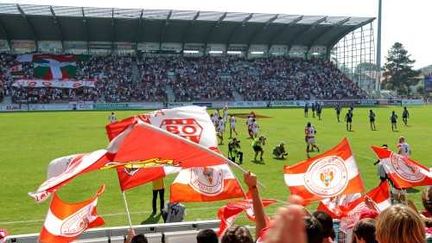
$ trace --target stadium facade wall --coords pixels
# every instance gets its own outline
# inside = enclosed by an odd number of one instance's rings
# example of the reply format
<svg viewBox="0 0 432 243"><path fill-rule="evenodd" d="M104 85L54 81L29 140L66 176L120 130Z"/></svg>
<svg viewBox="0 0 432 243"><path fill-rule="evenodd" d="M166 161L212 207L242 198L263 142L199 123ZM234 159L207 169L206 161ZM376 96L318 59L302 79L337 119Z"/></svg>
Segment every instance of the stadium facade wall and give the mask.
<svg viewBox="0 0 432 243"><path fill-rule="evenodd" d="M327 100L307 101L303 100L259 101L225 101L203 102L171 102L167 103L159 102L140 102L118 103L105 103L83 102L73 102L61 104L14 104L0 105L0 112L31 111L53 111L94 110L134 110L157 109L168 108L191 105L205 106L211 108L221 108L225 106L232 108L260 108L283 107L303 107L307 103L318 102L326 106L335 106L338 104L345 106L353 105L358 106L400 105L422 105L426 103L421 99L366 99L362 100Z"/></svg>

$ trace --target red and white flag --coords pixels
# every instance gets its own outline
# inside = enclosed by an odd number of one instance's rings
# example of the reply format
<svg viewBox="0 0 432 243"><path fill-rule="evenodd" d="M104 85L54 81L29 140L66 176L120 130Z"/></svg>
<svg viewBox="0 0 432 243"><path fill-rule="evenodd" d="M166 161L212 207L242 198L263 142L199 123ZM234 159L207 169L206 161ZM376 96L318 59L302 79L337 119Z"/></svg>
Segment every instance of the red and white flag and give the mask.
<svg viewBox="0 0 432 243"><path fill-rule="evenodd" d="M0 229L0 243L5 243L6 241L6 237L10 234L4 229Z"/></svg>
<svg viewBox="0 0 432 243"><path fill-rule="evenodd" d="M38 202L41 202L47 199L50 195L50 194L76 177L87 172L99 169L101 164L102 165L109 161L106 150L99 150L86 154L79 154L67 156L62 157L51 161L48 167L48 177L46 181L40 185L36 192L30 192L28 193L32 198Z"/></svg>
<svg viewBox="0 0 432 243"><path fill-rule="evenodd" d="M107 150L112 154L112 166L123 166L129 163L143 163L156 160L164 161L168 160L172 161L172 165L179 167L186 168L210 166L224 164L227 160L224 156L202 145L171 133L167 131L144 122L139 122L130 126L112 140Z"/></svg>
<svg viewBox="0 0 432 243"><path fill-rule="evenodd" d="M330 199L325 199L321 201L317 209L319 211L323 211L329 214L333 218L340 219L344 217L349 217L358 216L363 209L369 207L373 207L370 209L377 211L378 213L382 211L391 205L390 190L389 186L387 182L382 182L379 186L371 190L364 195L363 196L359 193L348 195L342 195L342 196ZM370 204L366 206L365 201L368 197Z"/></svg>
<svg viewBox="0 0 432 243"><path fill-rule="evenodd" d="M129 126L138 122L144 122L182 137L199 144L207 148L217 148L217 139L214 126L210 119L205 107L193 106L185 106L171 109L163 109L140 115L127 118L117 122L107 125L106 129L109 140L112 140Z"/></svg>
<svg viewBox="0 0 432 243"><path fill-rule="evenodd" d="M66 243L71 242L80 236L86 229L100 226L104 224L104 220L99 216L97 215L96 208L99 196L105 191L105 185L102 185L95 196L80 203L67 203L61 200L56 193L53 196L49 210L46 217L44 225L39 236L39 242L44 243Z"/></svg>
<svg viewBox="0 0 432 243"><path fill-rule="evenodd" d="M170 202L197 202L218 201L233 198L245 197L245 195L239 183L227 164L223 164L221 165L191 168L181 170L172 184L170 188Z"/></svg>
<svg viewBox="0 0 432 243"><path fill-rule="evenodd" d="M381 212L387 208L391 206L390 190L389 186L387 182L382 182L379 186L370 191L365 195L344 207L340 207L343 211L343 215L341 218L341 229L348 230L352 228L358 220L360 220L362 213L368 213L372 212L377 215Z"/></svg>
<svg viewBox="0 0 432 243"><path fill-rule="evenodd" d="M383 165L387 175L398 189L402 189L409 188L417 186L432 185L432 175L429 168L405 156L400 155L389 150L384 148L372 146L372 148Z"/></svg>
<svg viewBox="0 0 432 243"><path fill-rule="evenodd" d="M234 222L239 215L244 211L244 209L240 207L235 207L237 206L230 204L228 204L218 209L218 211L217 215L220 220L220 224L217 233L218 236L221 237L225 234L226 230L234 224Z"/></svg>
<svg viewBox="0 0 432 243"><path fill-rule="evenodd" d="M159 164L154 165L152 164L143 167L139 167L139 164L131 164L130 166L126 166L117 168L117 172L120 184L121 190L125 191L140 185L159 179L166 176L170 174L178 173L182 169L179 167L172 166L168 164L163 165Z"/></svg>
<svg viewBox="0 0 432 243"><path fill-rule="evenodd" d="M364 185L362 180L348 141L345 137L337 146L319 155L296 164L292 166L285 166L284 171L285 182L290 190L291 194L298 195L304 199L306 203L313 201L329 198L345 194L352 194L364 191Z"/></svg>
<svg viewBox="0 0 432 243"><path fill-rule="evenodd" d="M245 212L247 216L250 220L255 221L255 217L253 209L253 204L252 199L244 199L239 201L229 202L218 210L218 217L221 221L218 232L218 236L222 236L229 227L233 224L235 220L239 215L240 213ZM273 204L277 201L273 199L262 199L262 203L264 208Z"/></svg>
<svg viewBox="0 0 432 243"><path fill-rule="evenodd" d="M344 211L340 208L343 208L357 199L362 197L361 193L354 193L356 194L342 195L338 196L321 200L316 210L318 211L322 211L326 213L332 217L334 219L339 219L344 215Z"/></svg>
<svg viewBox="0 0 432 243"><path fill-rule="evenodd" d="M359 214L363 208L367 207L378 212L378 213L383 211L387 208L391 206L390 188L387 182L381 182L380 185L366 193L366 194L350 203L341 209L344 211L344 215L348 215ZM369 206L364 202L369 199Z"/></svg>

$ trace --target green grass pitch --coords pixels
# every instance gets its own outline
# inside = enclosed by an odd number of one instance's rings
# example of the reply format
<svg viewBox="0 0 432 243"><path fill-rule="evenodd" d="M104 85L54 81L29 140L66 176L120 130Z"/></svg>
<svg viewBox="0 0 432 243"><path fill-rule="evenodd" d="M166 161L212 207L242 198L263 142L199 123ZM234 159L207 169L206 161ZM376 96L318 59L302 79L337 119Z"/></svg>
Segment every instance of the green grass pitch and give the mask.
<svg viewBox="0 0 432 243"><path fill-rule="evenodd" d="M317 129L317 142L322 152L337 144L344 137L348 137L351 144L364 181L368 190L379 184L374 163L376 159L369 146L387 143L394 151L398 136L405 136L413 151L412 157L429 167L432 141L429 137L432 133L432 106L409 107L411 115L409 127L405 127L399 118L399 132L391 132L389 117L392 110L396 111L401 118L402 107L389 107L373 108L377 115L377 132L370 131L367 113L370 108L355 108L353 126L354 132L346 132L344 122L337 123L334 108L324 108L322 121L310 117L304 118L302 109L254 109L257 114L272 117L257 120L261 127L261 133L267 137L263 164L252 163L253 155L250 139L246 139L245 119L238 119L239 138L245 155L243 167L257 174L260 181L266 186L261 191L262 197L285 200L289 194L283 180L282 169L284 165L290 165L305 159L304 126L310 120ZM49 204L49 200L40 204L35 203L26 193L35 190L45 178L47 164L54 158L75 153L87 152L107 147L107 140L104 129L109 112L52 112L6 113L0 114L0 197L0 228L5 228L12 234L40 232ZM71 202L83 200L91 196L103 182L108 187L99 202L98 211L105 218L106 226L127 225L124 206L115 170L93 172L79 177L59 190L60 197ZM158 218L148 218L151 211L151 185L144 185L126 192L133 224L139 224L144 221L155 222ZM187 212L186 220L214 219L218 208L223 202L214 203L186 203ZM287 160L274 160L271 155L272 147L283 140L289 153ZM420 192L412 192L408 195L421 209ZM116 116L120 119L138 113L138 111L118 111ZM233 110L229 113L249 113L252 109ZM276 205L266 209L270 216L277 209ZM227 140L221 149L227 153ZM173 177L166 179L166 186L172 181ZM344 108L342 112L343 116L348 109ZM235 171L242 180L240 171ZM316 204L309 207L314 210ZM169 199L167 191L165 198ZM240 223L247 221L240 219Z"/></svg>

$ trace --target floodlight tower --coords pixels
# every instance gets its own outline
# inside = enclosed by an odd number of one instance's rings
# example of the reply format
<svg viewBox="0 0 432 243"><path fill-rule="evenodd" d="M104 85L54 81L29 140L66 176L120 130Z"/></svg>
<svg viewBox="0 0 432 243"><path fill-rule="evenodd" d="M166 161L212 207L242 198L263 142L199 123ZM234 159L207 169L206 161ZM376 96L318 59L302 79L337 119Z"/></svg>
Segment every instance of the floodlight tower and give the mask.
<svg viewBox="0 0 432 243"><path fill-rule="evenodd" d="M376 83L376 90L379 92L381 89L381 45L381 39L382 11L382 0L377 0L379 1L378 6L378 14L377 41L377 52L376 63L378 70L377 78Z"/></svg>

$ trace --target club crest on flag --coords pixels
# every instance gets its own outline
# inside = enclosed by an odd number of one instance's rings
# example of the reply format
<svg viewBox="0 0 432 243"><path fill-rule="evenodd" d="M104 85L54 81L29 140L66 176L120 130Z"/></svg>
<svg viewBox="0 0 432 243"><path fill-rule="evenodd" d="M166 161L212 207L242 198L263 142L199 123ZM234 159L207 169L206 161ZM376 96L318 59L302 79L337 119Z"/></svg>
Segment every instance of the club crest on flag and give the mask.
<svg viewBox="0 0 432 243"><path fill-rule="evenodd" d="M198 168L193 168L192 170L190 182L191 187L196 191L201 193L205 195L216 195L222 192L224 187L223 178L223 170L214 168L206 167L200 167Z"/></svg>
<svg viewBox="0 0 432 243"><path fill-rule="evenodd" d="M203 130L202 126L194 119L192 118L186 118L184 119L164 119L161 123L160 128L161 128L168 131L169 132L190 140L199 144Z"/></svg>
<svg viewBox="0 0 432 243"><path fill-rule="evenodd" d="M94 205L88 205L87 207L83 208L74 214L65 219L62 224L60 228L60 230L61 234L67 237L74 237L79 235L83 232L88 228L89 222L88 218L85 217L91 213L94 208Z"/></svg>
<svg viewBox="0 0 432 243"><path fill-rule="evenodd" d="M100 169L109 169L119 167L123 167L126 173L130 174L131 175L135 174L138 169L142 168L146 168L162 166L169 166L180 167L180 164L175 162L174 160L167 159L153 158L151 159L144 160L138 161L132 161L127 163L109 162L104 165L105 166Z"/></svg>
<svg viewBox="0 0 432 243"><path fill-rule="evenodd" d="M425 176L420 170L417 166L410 166L407 161L404 161L404 157L398 154L392 153L391 157L390 158L391 165L396 173L401 177L406 180L410 182L417 182L422 181L425 177Z"/></svg>
<svg viewBox="0 0 432 243"><path fill-rule="evenodd" d="M337 195L344 191L347 186L349 181L348 174L348 170L343 159L338 156L328 156L326 157L320 158L313 162L308 168L307 172L305 173L304 180L306 189L313 193L323 197L332 197Z"/></svg>

